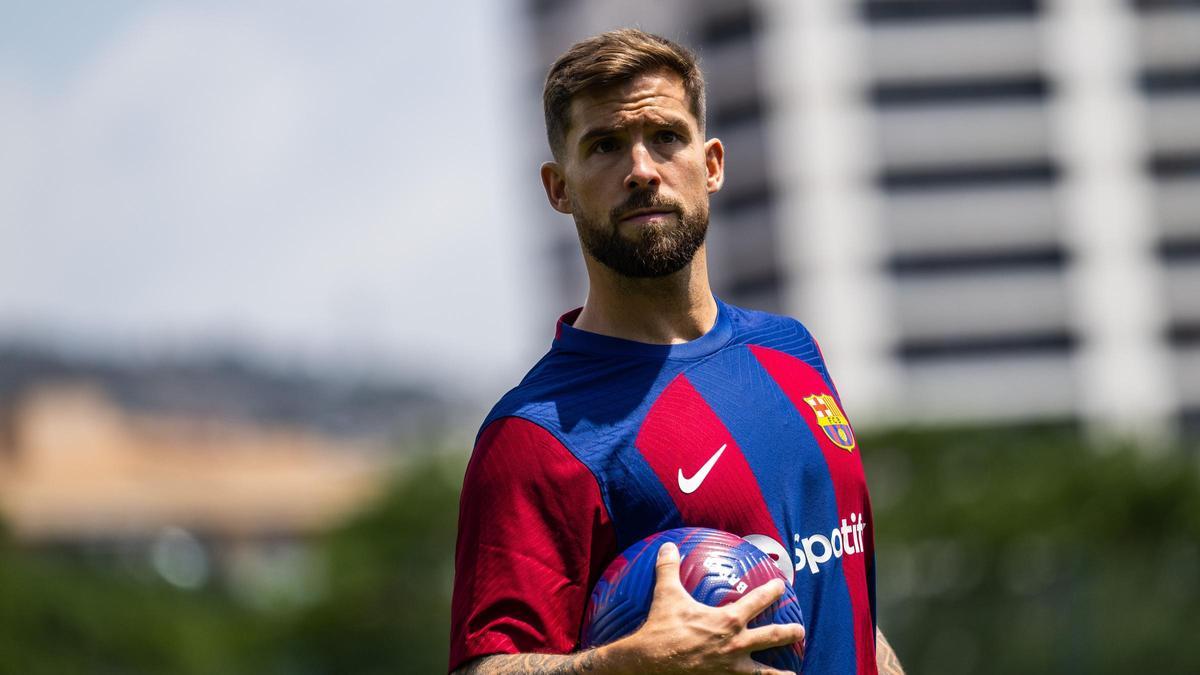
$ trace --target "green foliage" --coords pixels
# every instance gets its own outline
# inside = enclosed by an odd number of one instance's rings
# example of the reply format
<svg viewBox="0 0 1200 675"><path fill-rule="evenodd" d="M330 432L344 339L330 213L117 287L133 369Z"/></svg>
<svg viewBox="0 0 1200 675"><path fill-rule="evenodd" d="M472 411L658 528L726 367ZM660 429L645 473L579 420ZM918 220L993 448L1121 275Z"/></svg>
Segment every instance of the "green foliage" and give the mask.
<svg viewBox="0 0 1200 675"><path fill-rule="evenodd" d="M298 619L293 633L286 638L299 660L317 673L444 673L448 661L450 595L453 581L453 553L457 527L458 499L464 467L461 458L434 460L411 468L379 504L336 532L328 539L329 584L328 599Z"/></svg>
<svg viewBox="0 0 1200 675"><path fill-rule="evenodd" d="M0 544L0 674L53 675L124 673L159 673L200 674L234 672L250 618L214 598L182 592L155 581L138 580L117 570L100 570L54 553L27 554Z"/></svg>
<svg viewBox="0 0 1200 675"><path fill-rule="evenodd" d="M1063 429L892 432L862 439L876 520L880 623L911 673L1053 673L1200 672L1200 659L1186 636L1200 634L1200 474L1194 457L1181 452L1148 453L1127 447L1093 448ZM252 610L218 585L199 591L183 591L118 564L97 565L83 557L18 549L0 532L0 674L215 674L304 675L444 672L448 646L448 616L458 499L464 457L431 457L411 463L377 504L318 541L313 552L324 583L312 604Z"/></svg>
<svg viewBox="0 0 1200 675"><path fill-rule="evenodd" d="M17 549L0 538L0 675L107 675L172 675L436 673L444 672L448 653L449 602L453 570L452 562L463 457L430 459L408 468L378 503L316 544L328 578L321 599L307 608L277 611L247 609L219 586L195 593L173 588L148 573L117 564L97 565L81 555Z"/></svg>
<svg viewBox="0 0 1200 675"><path fill-rule="evenodd" d="M873 488L879 566L880 624L912 672L1042 673L1200 672L1200 658L1185 638L1200 633L1200 475L1194 459L1180 452L1149 452L1130 447L1091 448L1072 434L1052 428L1020 431L898 432L863 440L868 479Z"/></svg>

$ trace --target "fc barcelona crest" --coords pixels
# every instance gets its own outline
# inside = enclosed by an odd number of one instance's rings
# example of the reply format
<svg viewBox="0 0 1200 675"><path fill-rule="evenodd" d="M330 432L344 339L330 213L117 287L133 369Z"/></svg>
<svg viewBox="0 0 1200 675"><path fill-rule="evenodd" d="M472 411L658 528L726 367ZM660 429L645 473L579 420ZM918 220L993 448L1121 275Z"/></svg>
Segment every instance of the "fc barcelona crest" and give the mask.
<svg viewBox="0 0 1200 675"><path fill-rule="evenodd" d="M816 394L803 399L812 409L819 425L830 440L836 445L848 451L852 452L855 445L855 441L851 427L833 397L827 394Z"/></svg>

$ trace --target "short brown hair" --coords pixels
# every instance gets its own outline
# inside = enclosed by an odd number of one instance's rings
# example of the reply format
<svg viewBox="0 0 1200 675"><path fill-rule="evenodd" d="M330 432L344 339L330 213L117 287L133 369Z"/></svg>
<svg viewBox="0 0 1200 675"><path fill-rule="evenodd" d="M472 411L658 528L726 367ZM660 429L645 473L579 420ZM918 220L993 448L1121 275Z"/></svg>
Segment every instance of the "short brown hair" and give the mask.
<svg viewBox="0 0 1200 675"><path fill-rule="evenodd" d="M627 28L604 33L575 44L555 62L548 73L543 92L543 100L546 130L551 150L557 158L561 158L570 121L570 104L574 96L586 90L614 86L644 73L664 68L679 73L700 131L705 128L705 102L704 81L696 56L688 49L668 39L636 29Z"/></svg>

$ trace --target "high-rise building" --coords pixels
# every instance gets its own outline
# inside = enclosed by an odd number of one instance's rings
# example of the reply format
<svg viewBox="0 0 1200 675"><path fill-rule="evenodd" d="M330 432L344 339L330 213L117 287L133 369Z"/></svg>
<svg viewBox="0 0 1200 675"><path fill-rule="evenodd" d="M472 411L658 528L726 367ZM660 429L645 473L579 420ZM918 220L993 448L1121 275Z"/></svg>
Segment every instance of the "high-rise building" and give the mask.
<svg viewBox="0 0 1200 675"><path fill-rule="evenodd" d="M1200 4L1192 0L864 0L760 0L638 3L537 0L527 5L533 43L530 87L535 101L545 67L574 41L603 30L630 24L677 39L700 54L709 84L709 132L726 141L727 187L713 199L710 257L715 291L730 302L798 316L818 335L849 408L860 424L892 423L1078 421L1093 429L1162 439L1176 429L1200 429ZM573 231L559 226L550 245L561 307L581 302L584 285Z"/></svg>

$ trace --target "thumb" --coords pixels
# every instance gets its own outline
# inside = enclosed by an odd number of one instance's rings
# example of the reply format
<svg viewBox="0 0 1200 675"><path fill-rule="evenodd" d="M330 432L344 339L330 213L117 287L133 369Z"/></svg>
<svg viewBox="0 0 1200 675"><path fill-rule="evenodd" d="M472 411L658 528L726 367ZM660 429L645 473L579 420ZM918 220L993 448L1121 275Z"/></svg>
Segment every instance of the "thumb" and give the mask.
<svg viewBox="0 0 1200 675"><path fill-rule="evenodd" d="M656 567L656 580L654 592L656 596L667 592L680 591L686 592L683 587L680 575L680 556L677 546L672 542L666 542L660 546L657 554Z"/></svg>

